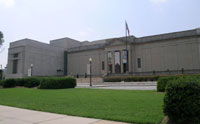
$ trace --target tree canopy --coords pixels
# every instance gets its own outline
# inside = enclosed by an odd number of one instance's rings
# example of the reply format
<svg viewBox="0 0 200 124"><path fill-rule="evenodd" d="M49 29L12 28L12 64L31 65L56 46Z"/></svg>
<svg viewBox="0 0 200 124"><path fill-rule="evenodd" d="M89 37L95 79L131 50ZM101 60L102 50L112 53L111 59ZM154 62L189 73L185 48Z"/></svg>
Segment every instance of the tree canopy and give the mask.
<svg viewBox="0 0 200 124"><path fill-rule="evenodd" d="M0 47L2 45L4 41L3 38L3 34L0 30Z"/></svg>

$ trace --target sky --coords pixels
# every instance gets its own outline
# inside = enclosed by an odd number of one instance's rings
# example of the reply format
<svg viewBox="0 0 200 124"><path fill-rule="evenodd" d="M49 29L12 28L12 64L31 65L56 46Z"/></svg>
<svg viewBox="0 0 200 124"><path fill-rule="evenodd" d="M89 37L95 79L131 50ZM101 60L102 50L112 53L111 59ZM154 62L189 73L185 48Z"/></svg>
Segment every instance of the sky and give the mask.
<svg viewBox="0 0 200 124"><path fill-rule="evenodd" d="M85 41L86 40L91 41L109 38L125 36L125 20L127 21L131 35L139 37L186 30L200 28L200 0L0 0L0 31L3 31L5 43L0 47L0 65L6 66L8 53L9 43L15 41L25 38L28 38L40 41L48 44L50 40L67 37L81 41Z"/></svg>

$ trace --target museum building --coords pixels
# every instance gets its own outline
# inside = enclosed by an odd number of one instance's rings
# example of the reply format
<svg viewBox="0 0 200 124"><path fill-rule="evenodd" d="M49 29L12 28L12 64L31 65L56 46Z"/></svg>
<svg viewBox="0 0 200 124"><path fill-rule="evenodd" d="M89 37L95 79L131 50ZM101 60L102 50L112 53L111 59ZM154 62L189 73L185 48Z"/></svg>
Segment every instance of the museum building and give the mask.
<svg viewBox="0 0 200 124"><path fill-rule="evenodd" d="M91 60L91 69L92 75L100 77L108 75L149 75L168 74L191 73L200 73L200 28L191 30L176 32L151 36L139 37L132 36L117 38L113 38L89 42L90 41L85 41L81 42L70 38L64 38L53 40L48 44L29 39L24 39L13 42L10 43L8 54L7 73L6 78L19 78L31 76L58 76L73 75L83 76L88 75L89 65Z"/></svg>

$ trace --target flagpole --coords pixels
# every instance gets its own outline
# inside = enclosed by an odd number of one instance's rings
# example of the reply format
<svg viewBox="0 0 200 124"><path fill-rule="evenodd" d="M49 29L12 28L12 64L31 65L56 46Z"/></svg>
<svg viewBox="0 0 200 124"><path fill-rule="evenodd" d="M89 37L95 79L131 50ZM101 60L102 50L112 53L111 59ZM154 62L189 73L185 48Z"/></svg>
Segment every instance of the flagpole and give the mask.
<svg viewBox="0 0 200 124"><path fill-rule="evenodd" d="M127 43L128 42L127 39L127 22L125 20L125 29L126 41L126 62L127 60L126 67L126 74L128 71L128 56Z"/></svg>
<svg viewBox="0 0 200 124"><path fill-rule="evenodd" d="M127 22L125 20L125 30L126 42L126 52L127 50Z"/></svg>

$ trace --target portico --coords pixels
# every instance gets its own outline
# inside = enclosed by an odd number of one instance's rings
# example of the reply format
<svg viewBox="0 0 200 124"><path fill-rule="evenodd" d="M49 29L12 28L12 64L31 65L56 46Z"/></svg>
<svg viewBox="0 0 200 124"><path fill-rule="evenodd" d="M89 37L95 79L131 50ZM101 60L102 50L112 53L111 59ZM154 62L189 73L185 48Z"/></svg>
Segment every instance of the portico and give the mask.
<svg viewBox="0 0 200 124"><path fill-rule="evenodd" d="M113 39L108 42L108 43L105 47L106 59L105 57L106 62L106 66L107 64L105 71L106 69L107 74L124 74L128 73L132 71L132 62L131 55L132 57L131 43L132 42L121 39Z"/></svg>

